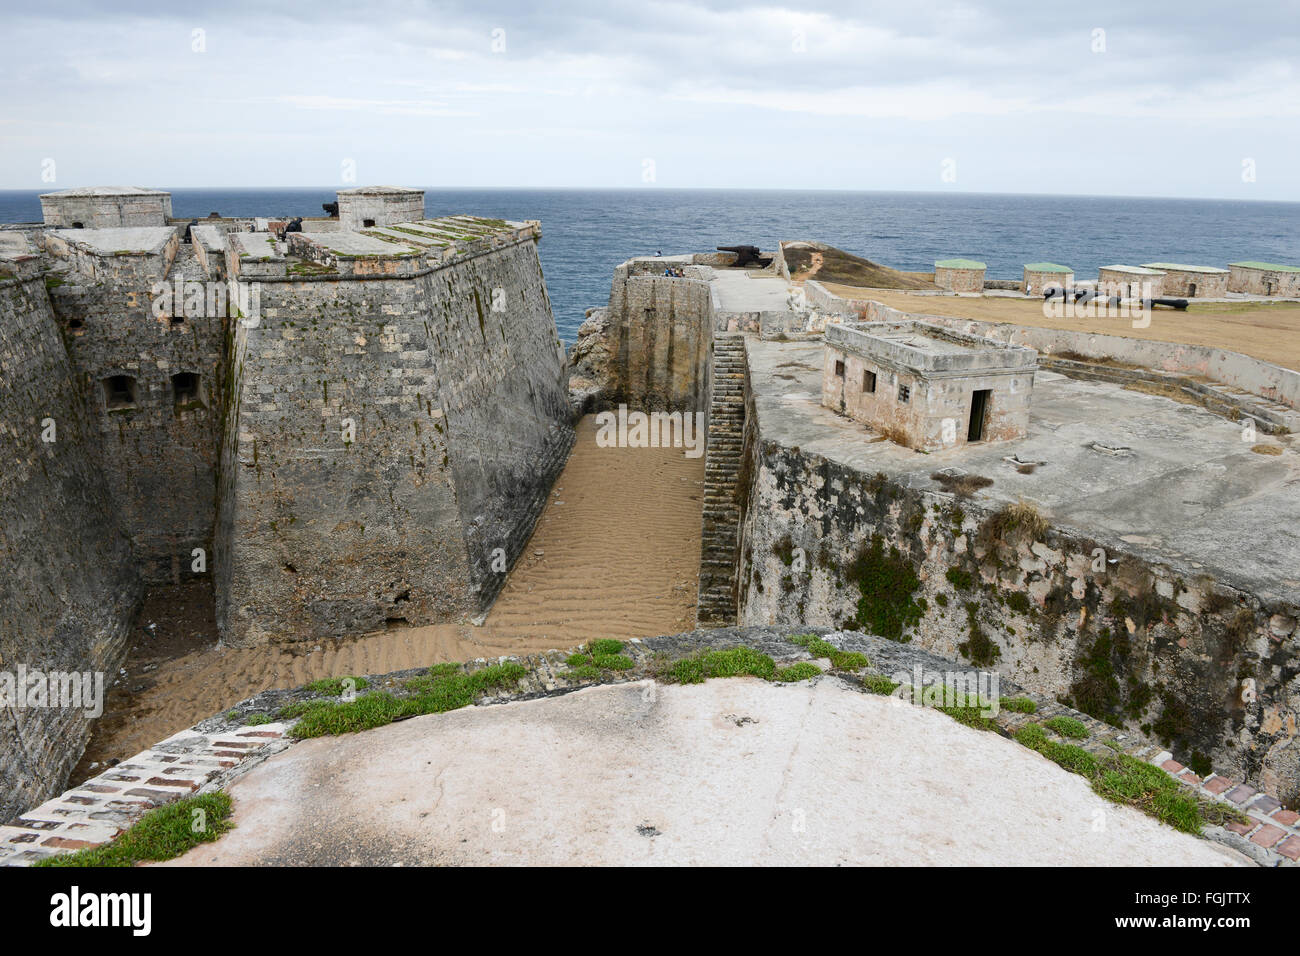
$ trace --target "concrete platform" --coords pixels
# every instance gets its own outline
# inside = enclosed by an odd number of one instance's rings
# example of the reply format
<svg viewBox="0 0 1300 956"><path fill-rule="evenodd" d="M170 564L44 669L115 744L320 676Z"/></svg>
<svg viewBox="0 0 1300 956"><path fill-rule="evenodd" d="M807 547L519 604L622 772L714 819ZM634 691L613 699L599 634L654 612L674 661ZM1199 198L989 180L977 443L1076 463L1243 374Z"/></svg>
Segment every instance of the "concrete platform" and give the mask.
<svg viewBox="0 0 1300 956"><path fill-rule="evenodd" d="M930 474L950 467L994 479L993 485L980 491L978 500L1013 502L1023 497L1036 503L1054 525L1072 527L1092 536L1114 535L1148 555L1194 574L1205 571L1265 597L1300 600L1300 460L1295 435L1273 438L1260 433L1255 443L1243 441L1241 426L1196 406L1110 384L1076 380L1040 369L1036 376L1027 437L1016 441L970 445L925 455L886 441L873 441L870 429L821 406L822 344L765 342L749 337L747 347L762 439L798 447L869 474L883 472L913 487L938 490ZM1021 474L1008 456L1041 463L1031 474ZM1253 444L1275 445L1282 454L1269 455L1252 452ZM1095 449L1094 442L1119 450L1115 454Z"/></svg>
<svg viewBox="0 0 1300 956"><path fill-rule="evenodd" d="M175 227L116 227L110 228L64 229L51 230L52 234L63 240L83 247L98 255L111 255L122 252L135 253L160 253L165 245L176 233Z"/></svg>
<svg viewBox="0 0 1300 956"><path fill-rule="evenodd" d="M791 284L780 277L761 275L749 270L717 268L713 270L714 276L711 285L714 309L723 312L757 312L783 310L788 307L788 295Z"/></svg>
<svg viewBox="0 0 1300 956"><path fill-rule="evenodd" d="M356 735L306 741L267 760L230 785L236 829L166 865L700 865L1140 865L1231 866L1247 862L1234 851L1166 827L1137 811L1102 800L1083 780L1011 740L963 726L935 711L852 689L836 677L780 686L752 678L717 680L686 687L644 682L596 687L570 694L413 719Z"/></svg>

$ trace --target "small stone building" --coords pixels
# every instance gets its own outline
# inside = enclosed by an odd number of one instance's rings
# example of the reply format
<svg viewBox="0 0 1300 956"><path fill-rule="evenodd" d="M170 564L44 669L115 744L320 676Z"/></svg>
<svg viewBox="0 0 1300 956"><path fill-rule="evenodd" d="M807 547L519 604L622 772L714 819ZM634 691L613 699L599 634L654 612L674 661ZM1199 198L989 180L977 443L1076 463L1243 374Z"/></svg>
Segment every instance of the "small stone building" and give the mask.
<svg viewBox="0 0 1300 956"><path fill-rule="evenodd" d="M1069 288L1074 282L1074 273L1070 267L1048 262L1025 264L1021 289L1026 295L1041 296L1049 288Z"/></svg>
<svg viewBox="0 0 1300 956"><path fill-rule="evenodd" d="M1244 261L1230 264L1226 291L1238 293L1292 297L1300 297L1300 267L1255 261Z"/></svg>
<svg viewBox="0 0 1300 956"><path fill-rule="evenodd" d="M109 186L71 189L40 195L44 223L49 227L94 229L101 228L135 228L167 226L172 215L171 196L167 191L134 187L115 187Z"/></svg>
<svg viewBox="0 0 1300 956"><path fill-rule="evenodd" d="M929 453L974 442L1001 441L1023 437L1027 431L1030 402L1038 356L1036 351L910 319L902 322L833 324L826 326L822 404L869 426L896 443Z"/></svg>
<svg viewBox="0 0 1300 956"><path fill-rule="evenodd" d="M975 260L958 258L935 261L935 284L941 288L952 292L980 294L983 290L986 264Z"/></svg>
<svg viewBox="0 0 1300 956"><path fill-rule="evenodd" d="M1099 268L1097 291L1100 295L1117 296L1126 299L1138 299L1163 295L1164 272L1153 268L1117 264Z"/></svg>
<svg viewBox="0 0 1300 956"><path fill-rule="evenodd" d="M1186 297L1219 298L1227 295L1228 270L1215 267L1167 263L1147 263L1142 267L1163 272L1164 276L1161 283L1161 290L1164 295Z"/></svg>
<svg viewBox="0 0 1300 956"><path fill-rule="evenodd" d="M411 188L387 186L373 186L339 190L337 194L340 228L344 230L358 230L410 222L418 222L425 219L423 190Z"/></svg>

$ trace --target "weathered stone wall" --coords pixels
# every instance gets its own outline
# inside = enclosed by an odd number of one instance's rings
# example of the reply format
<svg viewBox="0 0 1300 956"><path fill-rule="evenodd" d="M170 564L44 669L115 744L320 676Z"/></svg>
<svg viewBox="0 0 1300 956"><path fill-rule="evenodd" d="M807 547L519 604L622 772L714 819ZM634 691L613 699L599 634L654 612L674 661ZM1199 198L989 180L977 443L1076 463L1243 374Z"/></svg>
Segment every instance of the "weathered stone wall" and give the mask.
<svg viewBox="0 0 1300 956"><path fill-rule="evenodd" d="M1226 289L1231 292L1289 297L1300 297L1300 271L1251 267L1242 265L1230 265Z"/></svg>
<svg viewBox="0 0 1300 956"><path fill-rule="evenodd" d="M337 195L340 228L344 230L355 230L393 225L399 223L424 220L424 194L421 190L377 191L360 190L340 190Z"/></svg>
<svg viewBox="0 0 1300 956"><path fill-rule="evenodd" d="M1159 296L1163 294L1164 273L1154 270L1144 273L1101 268L1097 279L1097 292L1102 295L1136 299Z"/></svg>
<svg viewBox="0 0 1300 956"><path fill-rule="evenodd" d="M493 570L493 551L503 549L509 567L521 552L573 445L563 344L558 337L534 240L524 240L501 250L472 257L452 267L435 270L426 279L435 362L447 424L450 462L471 573L469 602L479 611L487 609L506 579L499 560Z"/></svg>
<svg viewBox="0 0 1300 956"><path fill-rule="evenodd" d="M217 584L218 621L228 642L246 644L365 632L397 620L422 625L485 610L523 546L572 442L562 358L533 240L523 241L411 277L362 280L331 277L260 279L260 316L236 330L233 389L223 465Z"/></svg>
<svg viewBox="0 0 1300 956"><path fill-rule="evenodd" d="M194 548L211 555L219 422L226 364L226 299L220 283L209 286L188 245L177 257L107 256L92 280L72 272L52 293L56 315L65 334L75 374L97 437L97 452L108 490L130 536L141 572L151 581L175 581L194 572ZM111 376L126 376L134 381L134 403L123 407L110 407L104 382ZM192 396L178 376L197 376L197 393ZM197 566L207 574L208 556Z"/></svg>
<svg viewBox="0 0 1300 956"><path fill-rule="evenodd" d="M1144 560L1121 541L1097 541L1043 523L1032 509L990 509L966 498L902 487L882 475L866 476L816 455L755 438L747 445L746 484L749 493L741 539L740 623L862 627L980 667L998 661L1012 680L1113 723L1157 736L1190 766L1230 768L1284 800L1300 798L1300 753L1296 748L1296 715L1300 705L1300 610L1196 574Z"/></svg>
<svg viewBox="0 0 1300 956"><path fill-rule="evenodd" d="M74 373L42 280L0 281L0 447L5 465L0 470L0 671L13 675L20 664L30 671L104 671L106 689L120 662L140 588L127 538L119 526L98 462L98 430L86 417ZM83 709L0 707L0 821L58 791L83 752L91 724Z"/></svg>
<svg viewBox="0 0 1300 956"><path fill-rule="evenodd" d="M1070 272L1046 271L1031 270L1027 268L1023 272L1023 278L1019 287L1025 294L1033 296L1040 296L1049 288L1070 288L1074 282L1074 274ZM984 285L988 287L990 283L986 281Z"/></svg>
<svg viewBox="0 0 1300 956"><path fill-rule="evenodd" d="M172 215L171 197L169 193L158 191L143 191L115 194L74 191L41 195L40 199L44 223L51 227L74 228L104 228L165 226Z"/></svg>
<svg viewBox="0 0 1300 956"><path fill-rule="evenodd" d="M638 274L627 263L616 268L607 312L618 379L611 390L610 404L623 402L636 409L668 411L702 411L707 407L708 353L714 323L709 283L700 279Z"/></svg>
<svg viewBox="0 0 1300 956"><path fill-rule="evenodd" d="M942 267L936 266L934 282L942 289L957 293L978 293L983 292L985 269L969 269Z"/></svg>
<svg viewBox="0 0 1300 956"><path fill-rule="evenodd" d="M1166 267L1164 276L1160 284L1159 290L1162 295L1169 296L1207 298L1220 298L1226 296L1228 289L1228 272L1206 272L1182 270Z"/></svg>

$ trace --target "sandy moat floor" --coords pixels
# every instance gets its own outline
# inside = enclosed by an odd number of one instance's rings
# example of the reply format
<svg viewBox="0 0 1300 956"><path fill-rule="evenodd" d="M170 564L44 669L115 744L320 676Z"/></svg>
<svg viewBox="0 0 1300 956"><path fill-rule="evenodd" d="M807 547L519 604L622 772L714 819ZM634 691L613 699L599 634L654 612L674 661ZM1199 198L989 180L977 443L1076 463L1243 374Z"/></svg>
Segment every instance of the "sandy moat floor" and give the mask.
<svg viewBox="0 0 1300 956"><path fill-rule="evenodd" d="M322 639L316 642L243 649L218 646L211 589L204 583L154 590L139 616L125 670L107 696L105 711L69 786L102 770L106 762L123 759L259 691L297 686L322 677L387 672L434 663L569 647L600 637L623 639L677 633L693 628L699 563L704 457L687 458L680 449L621 449L596 446L594 417L579 422L576 445L529 543L483 626L453 624L397 629L352 640Z"/></svg>

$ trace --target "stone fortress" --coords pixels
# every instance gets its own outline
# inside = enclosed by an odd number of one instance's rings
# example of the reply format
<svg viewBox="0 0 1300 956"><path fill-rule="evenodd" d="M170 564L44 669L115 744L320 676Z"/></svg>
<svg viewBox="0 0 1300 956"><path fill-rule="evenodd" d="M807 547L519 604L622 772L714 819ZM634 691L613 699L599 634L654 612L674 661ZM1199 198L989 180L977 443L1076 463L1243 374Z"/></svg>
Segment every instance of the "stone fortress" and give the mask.
<svg viewBox="0 0 1300 956"><path fill-rule="evenodd" d="M587 407L693 408L709 412L698 619L700 626L803 626L859 629L909 642L966 666L996 667L1011 679L1115 725L1160 741L1200 775L1229 772L1282 800L1300 800L1297 716L1300 706L1300 501L1294 435L1300 428L1300 372L1223 349L898 311L870 297L845 298L812 279L793 284L784 242L766 269L731 269L725 252L637 259L616 268L609 306L591 311L573 351L575 385ZM982 277L982 262L942 259L934 276L977 269L968 286L990 295L1035 297L1073 271L1053 263L1033 263L1031 291ZM1278 296L1272 288L1239 298Z"/></svg>
<svg viewBox="0 0 1300 956"><path fill-rule="evenodd" d="M708 429L697 614L699 626L850 628L874 633L968 668L995 668L1019 685L1169 748L1188 786L1234 780L1276 802L1300 800L1296 716L1300 709L1300 505L1294 433L1300 429L1300 373L1222 349L902 312L869 297L846 299L815 280L793 283L785 244L749 269L728 252L635 258L615 268L608 307L592 310L567 360L555 330L536 252L540 224L456 217L427 221L412 189L340 190L336 216L297 222L257 219L174 220L165 192L128 189L79 190L42 198L46 222L0 231L0 303L10 468L3 478L8 508L0 536L15 573L5 575L0 670L20 659L49 668L113 670L143 583L212 574L223 641L234 644L303 639L475 616L488 607L527 538L572 445L574 414L615 408L706 413ZM86 737L84 716L17 710L0 715L0 774L14 812L58 790ZM989 286L976 260L943 260L965 290L1038 296L1069 267L1035 262L1028 291ZM224 308L207 307L211 289L225 289ZM59 439L41 438L51 418Z"/></svg>
<svg viewBox="0 0 1300 956"><path fill-rule="evenodd" d="M73 189L41 197L45 223L0 229L0 353L7 467L3 476L0 668L116 672L145 585L211 575L221 638L231 645L361 634L394 623L423 624L475 616L488 608L528 537L573 441L563 346L558 339L536 250L541 226L462 216L425 220L421 191L384 188L340 191L337 216L300 222L210 217L197 224L172 218L168 193L134 188ZM60 786L84 746L88 724L80 712L6 708L0 715L0 808L5 816Z"/></svg>

